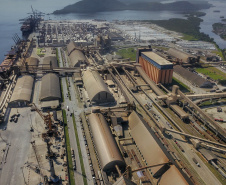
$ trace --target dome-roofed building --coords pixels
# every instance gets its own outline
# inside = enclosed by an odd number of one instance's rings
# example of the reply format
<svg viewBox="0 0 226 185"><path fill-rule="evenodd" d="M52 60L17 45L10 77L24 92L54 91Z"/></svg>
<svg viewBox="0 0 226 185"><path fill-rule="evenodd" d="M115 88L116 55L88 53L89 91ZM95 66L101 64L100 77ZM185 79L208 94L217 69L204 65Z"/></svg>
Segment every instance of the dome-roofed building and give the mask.
<svg viewBox="0 0 226 185"><path fill-rule="evenodd" d="M81 52L83 51L79 49L73 41L71 41L67 46L67 50L69 58L70 58L71 64L74 67L78 67L81 65L79 64L87 63L87 60L83 52Z"/></svg>
<svg viewBox="0 0 226 185"><path fill-rule="evenodd" d="M50 69L59 67L58 66L58 62L56 57L54 56L48 56L43 59L43 63L41 64L43 64L43 68L46 69Z"/></svg>
<svg viewBox="0 0 226 185"><path fill-rule="evenodd" d="M84 85L89 97L90 101L96 103L102 103L111 102L115 102L115 100L113 96L109 90L107 86L104 82L102 78L98 72L96 71L86 70L88 71L85 71L82 77Z"/></svg>
<svg viewBox="0 0 226 185"><path fill-rule="evenodd" d="M48 73L42 77L41 90L40 97L40 101L45 101L60 100L61 98L61 92L59 78L57 74L53 73Z"/></svg>
<svg viewBox="0 0 226 185"><path fill-rule="evenodd" d="M17 82L12 95L11 99L9 103L9 107L22 107L26 106L31 103L32 94L33 90L34 77L29 75L26 75L18 77Z"/></svg>
<svg viewBox="0 0 226 185"><path fill-rule="evenodd" d="M98 153L98 157L99 157L102 169L106 172L116 171L115 166L116 164L120 169L125 167L125 163L121 155L118 147L113 136L107 123L103 115L98 113L98 114L93 113L88 116L88 117L95 145L96 148Z"/></svg>

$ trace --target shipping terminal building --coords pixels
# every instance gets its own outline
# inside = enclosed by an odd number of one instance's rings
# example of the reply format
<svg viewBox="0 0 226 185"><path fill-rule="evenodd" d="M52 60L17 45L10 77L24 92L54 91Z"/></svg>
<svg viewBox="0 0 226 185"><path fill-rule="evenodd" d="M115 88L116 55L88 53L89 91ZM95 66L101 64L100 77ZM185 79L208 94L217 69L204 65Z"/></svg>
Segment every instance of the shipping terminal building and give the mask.
<svg viewBox="0 0 226 185"><path fill-rule="evenodd" d="M156 84L160 83L164 84L168 84L172 83L173 71L173 64L155 53L150 48L148 49L138 49L137 57L137 61L142 67L145 72Z"/></svg>

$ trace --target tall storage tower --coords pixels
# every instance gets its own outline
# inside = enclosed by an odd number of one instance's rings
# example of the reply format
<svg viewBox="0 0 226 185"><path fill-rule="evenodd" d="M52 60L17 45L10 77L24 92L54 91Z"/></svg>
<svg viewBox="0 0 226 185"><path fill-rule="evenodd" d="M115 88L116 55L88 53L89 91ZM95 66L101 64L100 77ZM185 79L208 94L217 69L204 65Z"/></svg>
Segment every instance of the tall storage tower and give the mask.
<svg viewBox="0 0 226 185"><path fill-rule="evenodd" d="M156 84L160 83L164 84L168 84L172 83L173 71L173 64L160 56L153 52L152 49L138 49L137 56L137 61L142 67L145 72Z"/></svg>

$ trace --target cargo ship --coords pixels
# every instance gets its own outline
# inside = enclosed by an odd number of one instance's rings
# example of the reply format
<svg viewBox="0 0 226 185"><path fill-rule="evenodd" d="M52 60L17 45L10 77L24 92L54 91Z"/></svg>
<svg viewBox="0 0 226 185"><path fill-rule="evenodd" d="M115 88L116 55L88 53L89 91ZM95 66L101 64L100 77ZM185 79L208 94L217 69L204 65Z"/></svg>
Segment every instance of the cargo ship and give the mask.
<svg viewBox="0 0 226 185"><path fill-rule="evenodd" d="M33 17L33 16L30 17L25 19L23 23L22 24L21 28L20 29L22 33L23 36L28 35L34 30L35 26L35 22L36 22Z"/></svg>

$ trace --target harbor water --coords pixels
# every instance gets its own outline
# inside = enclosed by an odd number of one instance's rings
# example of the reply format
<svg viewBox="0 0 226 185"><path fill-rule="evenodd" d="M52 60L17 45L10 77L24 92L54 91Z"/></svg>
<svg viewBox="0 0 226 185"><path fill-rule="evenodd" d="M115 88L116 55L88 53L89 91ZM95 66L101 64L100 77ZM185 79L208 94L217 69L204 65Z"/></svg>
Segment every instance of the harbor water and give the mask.
<svg viewBox="0 0 226 185"><path fill-rule="evenodd" d="M0 13L0 63L2 62L5 56L4 55L10 50L11 46L15 44L12 38L16 32L21 38L19 19L29 16L28 12L32 13L31 8L32 4L33 8L45 13L51 13L55 10L63 8L67 5L75 3L80 0L68 0L64 1L58 0L1 0ZM144 11L113 11L111 12L101 12L89 14L75 13L77 14L56 15L47 15L44 17L46 20L50 19L57 20L70 20L75 19L79 20L96 19L103 19L108 21L117 20L166 20L172 18L184 18L183 15L176 12L168 11L160 11L156 12ZM226 48L226 42L218 36L212 32L212 24L221 21L220 16L225 16L226 2L216 0L211 2L216 6L207 10L203 10L203 12L207 13L206 16L202 17L203 21L200 26L201 27L201 31L211 36L221 48ZM214 10L221 10L217 13L212 11Z"/></svg>

